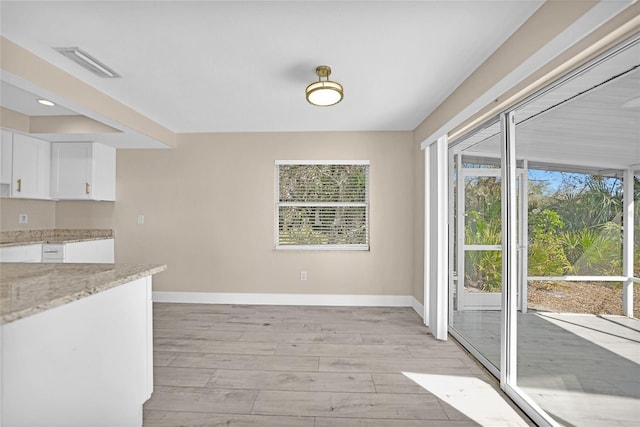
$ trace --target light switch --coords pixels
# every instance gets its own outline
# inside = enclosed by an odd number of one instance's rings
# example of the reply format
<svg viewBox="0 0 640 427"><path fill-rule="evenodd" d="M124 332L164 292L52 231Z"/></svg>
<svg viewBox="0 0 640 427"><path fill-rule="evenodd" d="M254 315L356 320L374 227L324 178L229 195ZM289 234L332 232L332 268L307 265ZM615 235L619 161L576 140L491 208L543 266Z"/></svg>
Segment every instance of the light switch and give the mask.
<svg viewBox="0 0 640 427"><path fill-rule="evenodd" d="M28 223L28 214L19 214L19 222L20 224L24 224Z"/></svg>
<svg viewBox="0 0 640 427"><path fill-rule="evenodd" d="M141 225L144 224L144 215L140 214L137 217L137 224Z"/></svg>

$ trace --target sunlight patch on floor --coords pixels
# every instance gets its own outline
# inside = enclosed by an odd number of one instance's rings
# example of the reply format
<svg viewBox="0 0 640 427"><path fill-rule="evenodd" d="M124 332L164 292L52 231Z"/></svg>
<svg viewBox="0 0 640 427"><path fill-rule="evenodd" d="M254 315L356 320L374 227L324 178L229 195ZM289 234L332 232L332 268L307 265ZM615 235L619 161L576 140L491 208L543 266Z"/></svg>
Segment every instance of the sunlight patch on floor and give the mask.
<svg viewBox="0 0 640 427"><path fill-rule="evenodd" d="M481 425L486 426L529 426L492 386L476 377L441 375L423 374L419 373L403 372L404 375L449 405Z"/></svg>
<svg viewBox="0 0 640 427"><path fill-rule="evenodd" d="M639 365L640 363L640 321L620 316L599 316L587 314L559 313L537 313L536 315L573 334L620 356Z"/></svg>
<svg viewBox="0 0 640 427"><path fill-rule="evenodd" d="M550 414L559 414L565 422L576 426L587 425L594 426L637 425L640 418L640 400L632 397L607 395L564 390L529 387L522 387L522 389Z"/></svg>

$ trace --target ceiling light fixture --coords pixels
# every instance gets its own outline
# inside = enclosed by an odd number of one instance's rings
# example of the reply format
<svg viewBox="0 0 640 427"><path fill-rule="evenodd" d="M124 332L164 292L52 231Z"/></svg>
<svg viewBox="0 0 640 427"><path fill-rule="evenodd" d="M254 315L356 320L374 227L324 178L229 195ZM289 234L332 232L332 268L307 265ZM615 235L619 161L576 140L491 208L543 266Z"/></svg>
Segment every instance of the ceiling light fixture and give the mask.
<svg viewBox="0 0 640 427"><path fill-rule="evenodd" d="M310 104L318 106L328 106L335 105L343 99L343 88L341 84L329 80L329 76L331 73L331 67L324 65L316 67L316 72L319 80L308 85L305 91L307 100Z"/></svg>
<svg viewBox="0 0 640 427"><path fill-rule="evenodd" d="M37 102L48 107L52 107L56 105L52 102L48 100L44 99L38 99Z"/></svg>
<svg viewBox="0 0 640 427"><path fill-rule="evenodd" d="M77 47L62 47L58 48L55 48L55 50L98 76L104 78L117 78L121 77L119 74L86 52Z"/></svg>

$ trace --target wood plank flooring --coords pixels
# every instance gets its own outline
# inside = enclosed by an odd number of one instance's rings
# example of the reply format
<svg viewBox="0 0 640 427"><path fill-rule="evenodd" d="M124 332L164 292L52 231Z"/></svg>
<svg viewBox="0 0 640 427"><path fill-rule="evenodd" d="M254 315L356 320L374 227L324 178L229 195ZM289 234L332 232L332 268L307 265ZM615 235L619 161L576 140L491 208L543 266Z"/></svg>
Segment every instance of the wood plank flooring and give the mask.
<svg viewBox="0 0 640 427"><path fill-rule="evenodd" d="M415 312L408 308L258 306L175 304L155 303L154 308L154 394L144 407L144 426L268 426L335 427L432 426L455 427L479 425L477 421L466 416L463 408L456 408L402 374L407 372L478 379L490 385L499 394L497 384L454 341L442 342L434 339ZM503 425L529 425L514 411L515 419L505 419Z"/></svg>

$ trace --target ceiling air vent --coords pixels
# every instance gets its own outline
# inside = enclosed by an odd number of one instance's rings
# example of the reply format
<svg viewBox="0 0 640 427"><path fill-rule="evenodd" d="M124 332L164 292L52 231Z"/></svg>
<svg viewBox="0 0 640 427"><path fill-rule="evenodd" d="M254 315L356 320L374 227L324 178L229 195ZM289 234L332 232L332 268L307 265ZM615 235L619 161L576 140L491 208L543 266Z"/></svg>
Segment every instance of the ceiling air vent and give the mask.
<svg viewBox="0 0 640 427"><path fill-rule="evenodd" d="M89 54L77 47L59 47L61 48L53 48L60 53L96 75L103 78L120 78L121 76L110 68Z"/></svg>

